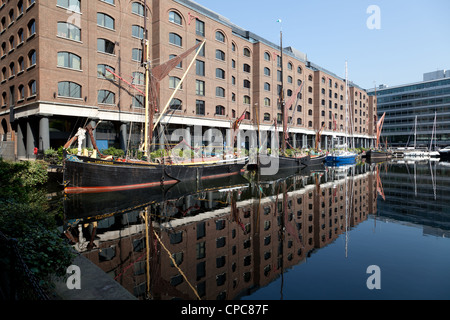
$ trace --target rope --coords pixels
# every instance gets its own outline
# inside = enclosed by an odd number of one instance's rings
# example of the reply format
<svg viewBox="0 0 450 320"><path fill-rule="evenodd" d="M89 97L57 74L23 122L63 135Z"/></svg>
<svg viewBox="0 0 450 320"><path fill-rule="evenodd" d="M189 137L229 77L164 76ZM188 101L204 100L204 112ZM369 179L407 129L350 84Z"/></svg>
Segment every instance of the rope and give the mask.
<svg viewBox="0 0 450 320"><path fill-rule="evenodd" d="M201 299L196 290L191 284L183 272L178 266L173 258L171 253L170 252L165 246L155 231L154 232L153 230L154 234L161 245L167 253L172 262L177 269L186 281L190 287L194 292L198 299L198 300L202 300Z"/></svg>

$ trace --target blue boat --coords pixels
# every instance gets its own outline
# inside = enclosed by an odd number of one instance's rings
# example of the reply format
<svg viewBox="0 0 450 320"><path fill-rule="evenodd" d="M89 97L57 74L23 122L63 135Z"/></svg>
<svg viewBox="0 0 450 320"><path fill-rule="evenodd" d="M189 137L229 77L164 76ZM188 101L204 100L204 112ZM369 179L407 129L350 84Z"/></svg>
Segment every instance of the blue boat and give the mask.
<svg viewBox="0 0 450 320"><path fill-rule="evenodd" d="M353 152L345 151L339 151L331 153L330 154L326 156L325 161L327 165L337 165L348 164L352 164L356 163L356 160L357 154Z"/></svg>

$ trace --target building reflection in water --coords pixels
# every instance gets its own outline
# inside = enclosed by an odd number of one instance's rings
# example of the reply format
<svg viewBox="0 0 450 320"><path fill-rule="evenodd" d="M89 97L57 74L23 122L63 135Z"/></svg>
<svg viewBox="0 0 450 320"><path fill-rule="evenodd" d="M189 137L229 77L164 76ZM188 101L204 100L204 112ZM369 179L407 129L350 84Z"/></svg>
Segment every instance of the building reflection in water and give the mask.
<svg viewBox="0 0 450 320"><path fill-rule="evenodd" d="M158 189L135 191L128 194L82 195L70 195L65 199L66 219L65 233L72 241L75 248L136 296L142 299L195 299L210 300L239 298L263 287L280 277L290 268L306 261L311 253L335 241L339 236L377 212L377 166L365 164L346 168L330 168L315 172L308 171L271 181L260 181L254 176L244 178L239 176L200 186L180 185L165 191ZM145 211L149 214L149 252L146 245Z"/></svg>

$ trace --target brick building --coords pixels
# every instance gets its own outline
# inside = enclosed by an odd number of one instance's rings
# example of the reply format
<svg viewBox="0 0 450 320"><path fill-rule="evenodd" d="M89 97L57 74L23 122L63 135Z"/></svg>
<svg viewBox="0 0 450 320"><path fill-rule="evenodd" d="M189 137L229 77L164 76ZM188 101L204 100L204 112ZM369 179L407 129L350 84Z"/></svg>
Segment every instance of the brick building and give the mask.
<svg viewBox="0 0 450 320"><path fill-rule="evenodd" d="M302 90L288 113L291 147L314 146L315 132L325 125L320 147L327 147L331 136L344 136L345 108L345 80L307 60L306 55L291 47L283 48L283 70L280 64L280 47L251 32L238 27L222 16L189 0L147 1L147 18L145 22L144 1L97 0L93 1L69 0L31 0L9 1L3 0L0 9L0 66L2 70L0 86L1 102L0 115L3 157L15 159L34 158L35 148L42 150L63 145L78 128L89 123L96 125L95 135L100 148L137 146L142 135L142 125L144 121L143 95L144 87L144 68L141 64L143 39L147 28L150 47L150 64L156 66L191 48L200 41L206 40L206 44L186 78L181 89L171 102L169 112L163 119L156 133L170 134L176 128L202 127L201 135L209 128L218 128L224 133L235 119L245 113L245 119L240 128L244 130L274 130L274 121L278 120L277 129L281 131L281 112L278 101L279 89L282 83L287 100L303 84ZM362 88L350 83L350 103L356 146L370 146L374 138L374 117L377 107ZM166 103L192 59L193 54L186 59L162 81L158 97L161 106ZM158 142L165 142L157 134Z"/></svg>

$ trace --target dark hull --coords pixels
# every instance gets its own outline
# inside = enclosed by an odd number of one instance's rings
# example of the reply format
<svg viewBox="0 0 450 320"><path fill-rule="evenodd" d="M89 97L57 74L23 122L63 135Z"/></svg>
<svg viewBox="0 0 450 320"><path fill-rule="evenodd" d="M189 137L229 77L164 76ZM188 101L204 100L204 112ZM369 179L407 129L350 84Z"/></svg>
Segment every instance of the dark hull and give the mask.
<svg viewBox="0 0 450 320"><path fill-rule="evenodd" d="M224 177L232 175L239 174L245 165L246 161L239 162L231 161L218 164L173 165L149 164L143 164L93 159L86 157L77 156L77 157L72 156L64 161L64 181L66 193L93 193L135 189L148 188L164 185L172 185L182 181L194 181Z"/></svg>
<svg viewBox="0 0 450 320"><path fill-rule="evenodd" d="M309 166L319 166L324 164L326 157L326 155L320 155L318 156L310 157L310 159L308 163L306 164Z"/></svg>
<svg viewBox="0 0 450 320"><path fill-rule="evenodd" d="M386 151L374 150L370 150L366 152L366 160L369 161L383 161L392 158L392 152Z"/></svg>
<svg viewBox="0 0 450 320"><path fill-rule="evenodd" d="M278 166L279 169L287 169L302 168L308 165L310 161L310 156L298 157L293 157L277 156L279 157L268 155L260 155L260 168L268 168L272 166Z"/></svg>
<svg viewBox="0 0 450 320"><path fill-rule="evenodd" d="M440 160L446 160L444 161L450 160L450 152L445 152L445 151L443 152L439 152L440 156Z"/></svg>

